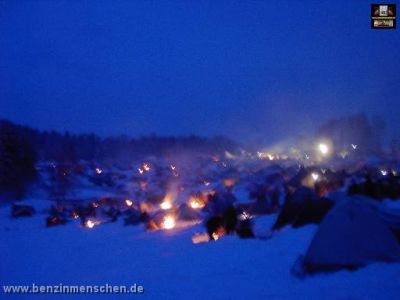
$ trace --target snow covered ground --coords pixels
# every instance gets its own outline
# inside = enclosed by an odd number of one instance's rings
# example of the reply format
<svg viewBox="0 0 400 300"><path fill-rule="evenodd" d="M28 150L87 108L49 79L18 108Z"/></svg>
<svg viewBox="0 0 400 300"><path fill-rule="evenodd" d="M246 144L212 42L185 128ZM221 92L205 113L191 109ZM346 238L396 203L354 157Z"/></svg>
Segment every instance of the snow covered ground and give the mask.
<svg viewBox="0 0 400 300"><path fill-rule="evenodd" d="M317 226L307 226L300 229L285 228L266 240L255 239L243 240L235 236L223 237L216 242L193 244L191 238L194 233L205 231L201 225L194 227L169 231L147 232L140 226L124 226L120 223L107 224L90 229L80 227L78 223L50 228L45 228L45 215L40 213L31 218L10 219L10 207L4 205L0 210L0 285L20 285L24 284L53 285L63 284L80 285L101 285L105 284L126 285L139 284L144 286L144 294L131 295L111 294L49 295L40 294L30 295L7 295L1 294L0 299L130 299L136 298L148 299L400 299L400 264L374 264L354 272L346 271L317 275L300 279L293 276L290 270L300 254L304 254ZM264 224L270 223L272 217L265 217Z"/></svg>

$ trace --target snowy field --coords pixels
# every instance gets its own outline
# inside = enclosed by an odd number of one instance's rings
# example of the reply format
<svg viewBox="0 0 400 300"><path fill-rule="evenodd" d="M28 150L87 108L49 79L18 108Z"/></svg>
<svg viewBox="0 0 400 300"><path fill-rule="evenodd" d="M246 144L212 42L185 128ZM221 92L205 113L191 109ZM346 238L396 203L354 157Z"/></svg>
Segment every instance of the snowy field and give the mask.
<svg viewBox="0 0 400 300"><path fill-rule="evenodd" d="M305 252L317 226L311 225L299 229L285 228L266 240L254 239L244 240L234 236L224 237L215 242L193 244L191 238L194 233L205 231L201 225L184 229L177 229L170 231L145 232L142 226L124 226L120 223L108 224L91 229L83 228L77 223L51 228L45 228L45 216L39 213L30 218L10 219L10 207L0 207L0 253L1 257L0 274L0 284L5 285L37 284L42 285L57 285L61 283L65 285L101 285L105 284L126 285L139 284L144 286L144 294L126 295L117 294L111 295L90 294L70 295L1 295L1 299L132 299L136 297L146 299L400 299L400 264L375 263L357 271L344 271L328 274L316 275L300 279L292 275L290 270L297 258ZM272 223L274 217L264 217L261 223L266 227Z"/></svg>

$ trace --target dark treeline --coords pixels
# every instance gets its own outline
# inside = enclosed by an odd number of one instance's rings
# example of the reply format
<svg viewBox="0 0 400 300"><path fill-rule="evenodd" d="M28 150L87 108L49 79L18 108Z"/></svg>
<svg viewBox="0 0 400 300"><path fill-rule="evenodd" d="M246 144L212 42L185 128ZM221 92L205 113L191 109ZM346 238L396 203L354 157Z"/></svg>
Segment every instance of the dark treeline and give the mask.
<svg viewBox="0 0 400 300"><path fill-rule="evenodd" d="M317 131L317 137L325 137L331 140L337 149L345 149L351 144L359 146L357 153L360 155L368 155L372 154L377 155L381 154L383 149L383 141L385 126L385 121L382 119L377 117L371 120L364 113L361 113L330 120L320 126Z"/></svg>
<svg viewBox="0 0 400 300"><path fill-rule="evenodd" d="M81 160L114 163L131 163L135 160L148 156L177 155L188 153L204 155L211 155L220 153L225 150L234 152L239 147L236 143L224 137L205 138L197 136L179 137L161 137L154 135L146 137L132 138L125 136L102 138L94 134L79 134L61 133L53 131L41 131L25 126L21 126L5 120L0 120L0 198L20 199L37 177L35 165L37 161L47 160L65 163L75 163Z"/></svg>
<svg viewBox="0 0 400 300"><path fill-rule="evenodd" d="M225 150L234 151L238 148L238 143L221 136L210 138L206 138L193 135L185 137L162 137L154 135L136 138L125 136L102 138L94 134L71 134L67 132L61 133L54 131L41 131L25 126L21 126L5 120L0 120L0 135L9 134L17 136L23 140L32 147L38 160L44 160L65 161L72 162L80 160L95 160L130 161L144 156L153 155L157 156L174 153L185 152L191 152L201 154L214 154Z"/></svg>

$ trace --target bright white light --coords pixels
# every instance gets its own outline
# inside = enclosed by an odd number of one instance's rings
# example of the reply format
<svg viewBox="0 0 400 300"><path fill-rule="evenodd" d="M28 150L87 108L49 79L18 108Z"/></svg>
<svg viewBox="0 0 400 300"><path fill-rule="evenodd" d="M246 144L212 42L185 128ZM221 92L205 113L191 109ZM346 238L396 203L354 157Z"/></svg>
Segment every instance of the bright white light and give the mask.
<svg viewBox="0 0 400 300"><path fill-rule="evenodd" d="M386 176L388 173L388 171L386 170L382 170L380 171L383 176Z"/></svg>
<svg viewBox="0 0 400 300"><path fill-rule="evenodd" d="M92 228L97 224L95 222L91 220L87 220L85 223L85 225L86 227L91 229Z"/></svg>
<svg viewBox="0 0 400 300"><path fill-rule="evenodd" d="M172 207L172 206L171 202L167 201L165 201L160 204L161 209L166 210L171 209Z"/></svg>
<svg viewBox="0 0 400 300"><path fill-rule="evenodd" d="M98 168L95 169L95 170L97 174L101 174L103 172L102 169Z"/></svg>
<svg viewBox="0 0 400 300"><path fill-rule="evenodd" d="M358 146L357 144L351 144L351 145L354 151L355 150L356 150Z"/></svg>
<svg viewBox="0 0 400 300"><path fill-rule="evenodd" d="M314 172L312 174L311 172L311 176L315 182L316 181L319 179L319 174Z"/></svg>
<svg viewBox="0 0 400 300"><path fill-rule="evenodd" d="M242 212L238 217L240 220L245 221L243 220L248 220L252 218L252 216L246 212Z"/></svg>
<svg viewBox="0 0 400 300"><path fill-rule="evenodd" d="M166 216L164 219L162 226L165 229L170 230L168 229L173 229L175 226L176 225L175 220L172 216Z"/></svg>
<svg viewBox="0 0 400 300"><path fill-rule="evenodd" d="M128 199L126 199L125 202L127 206L132 206L133 204L132 200Z"/></svg>
<svg viewBox="0 0 400 300"><path fill-rule="evenodd" d="M326 144L322 143L321 142L318 146L319 151L324 155L328 154L329 150L329 148Z"/></svg>

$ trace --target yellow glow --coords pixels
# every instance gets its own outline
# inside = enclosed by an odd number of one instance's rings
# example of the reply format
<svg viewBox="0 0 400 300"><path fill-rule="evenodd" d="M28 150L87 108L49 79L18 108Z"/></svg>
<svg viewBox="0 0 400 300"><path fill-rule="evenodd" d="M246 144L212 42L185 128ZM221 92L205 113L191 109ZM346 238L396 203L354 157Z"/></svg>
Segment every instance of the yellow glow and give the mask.
<svg viewBox="0 0 400 300"><path fill-rule="evenodd" d="M212 235L212 236L215 241L219 239L219 235L218 234L214 232Z"/></svg>
<svg viewBox="0 0 400 300"><path fill-rule="evenodd" d="M163 221L162 226L164 229L168 230L172 229L176 226L175 219L173 216L166 216Z"/></svg>
<svg viewBox="0 0 400 300"><path fill-rule="evenodd" d="M259 159L263 159L274 160L276 158L275 155L272 154L267 152L258 151L257 154L257 155Z"/></svg>
<svg viewBox="0 0 400 300"><path fill-rule="evenodd" d="M164 200L160 205L161 209L166 210L171 209L172 207L172 206L171 202L170 202L166 200Z"/></svg>
<svg viewBox="0 0 400 300"><path fill-rule="evenodd" d="M224 186L227 187L232 187L236 184L236 180L232 178L227 178L223 180Z"/></svg>
<svg viewBox="0 0 400 300"><path fill-rule="evenodd" d="M198 198L192 197L189 202L190 207L194 209L198 209L204 207L205 205L205 204L202 200Z"/></svg>
<svg viewBox="0 0 400 300"><path fill-rule="evenodd" d="M150 172L150 168L149 164L145 163L144 162L143 167L144 171L148 172L149 170Z"/></svg>

